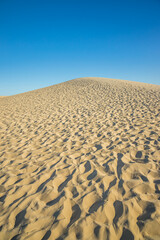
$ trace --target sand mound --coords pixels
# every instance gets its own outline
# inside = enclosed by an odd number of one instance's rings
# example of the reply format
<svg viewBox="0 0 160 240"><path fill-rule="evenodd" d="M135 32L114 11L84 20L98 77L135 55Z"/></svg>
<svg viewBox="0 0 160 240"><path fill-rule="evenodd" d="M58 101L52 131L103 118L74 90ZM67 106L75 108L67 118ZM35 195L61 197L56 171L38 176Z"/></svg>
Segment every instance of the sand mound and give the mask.
<svg viewBox="0 0 160 240"><path fill-rule="evenodd" d="M0 99L0 105L0 239L24 239L40 239L44 240L81 239L92 240L100 239L123 240L160 239L160 135L160 86L112 79L94 78L80 78L46 88Z"/></svg>

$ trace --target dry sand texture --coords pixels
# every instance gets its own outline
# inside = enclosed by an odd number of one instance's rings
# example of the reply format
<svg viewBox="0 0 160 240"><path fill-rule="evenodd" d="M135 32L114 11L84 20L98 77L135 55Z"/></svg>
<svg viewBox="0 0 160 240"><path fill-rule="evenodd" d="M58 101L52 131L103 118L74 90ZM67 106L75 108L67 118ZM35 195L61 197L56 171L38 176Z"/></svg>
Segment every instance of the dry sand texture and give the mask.
<svg viewBox="0 0 160 240"><path fill-rule="evenodd" d="M94 240L98 239L113 240L119 239L123 240L160 239L160 123L160 86L119 80L98 78L81 78L38 90L0 99L0 239L15 239L70 240L79 239Z"/></svg>

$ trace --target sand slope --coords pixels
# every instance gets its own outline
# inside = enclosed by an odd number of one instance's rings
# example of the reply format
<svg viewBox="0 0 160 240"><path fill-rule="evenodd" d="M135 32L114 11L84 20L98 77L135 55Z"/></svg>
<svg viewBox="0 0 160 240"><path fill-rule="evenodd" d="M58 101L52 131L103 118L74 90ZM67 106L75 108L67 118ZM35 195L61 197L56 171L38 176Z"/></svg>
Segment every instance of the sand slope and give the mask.
<svg viewBox="0 0 160 240"><path fill-rule="evenodd" d="M1 98L0 103L0 238L5 240L12 239L49 239L66 240L83 239L89 240L104 239L138 240L145 239L152 240L160 239L160 110L160 86L119 80L98 78L80 78L46 88L9 97Z"/></svg>

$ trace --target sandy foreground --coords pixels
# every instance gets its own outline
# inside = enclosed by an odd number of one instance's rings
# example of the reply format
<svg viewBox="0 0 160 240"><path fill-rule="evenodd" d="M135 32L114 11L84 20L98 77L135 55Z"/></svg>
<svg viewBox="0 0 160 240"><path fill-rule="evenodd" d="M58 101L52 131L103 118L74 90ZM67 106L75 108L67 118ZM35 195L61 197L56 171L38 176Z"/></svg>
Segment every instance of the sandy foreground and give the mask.
<svg viewBox="0 0 160 240"><path fill-rule="evenodd" d="M49 87L9 97L0 98L0 239L24 240L28 239L49 240L74 240L78 239L93 240L99 239L112 240L143 240L160 240L160 110L160 86L120 80L100 78L80 78Z"/></svg>

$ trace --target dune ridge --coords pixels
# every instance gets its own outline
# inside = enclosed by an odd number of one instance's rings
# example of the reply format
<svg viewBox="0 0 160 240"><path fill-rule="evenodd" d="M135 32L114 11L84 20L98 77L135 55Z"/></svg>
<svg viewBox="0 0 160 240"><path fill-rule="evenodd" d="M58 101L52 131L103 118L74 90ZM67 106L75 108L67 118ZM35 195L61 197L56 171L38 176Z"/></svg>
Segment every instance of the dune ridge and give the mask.
<svg viewBox="0 0 160 240"><path fill-rule="evenodd" d="M139 240L143 239L156 240L160 239L160 119L160 86L156 85L104 78L80 78L45 88L17 95L1 98L0 103L0 239L8 240L31 239L54 240L71 239L84 239L89 240L104 239Z"/></svg>

